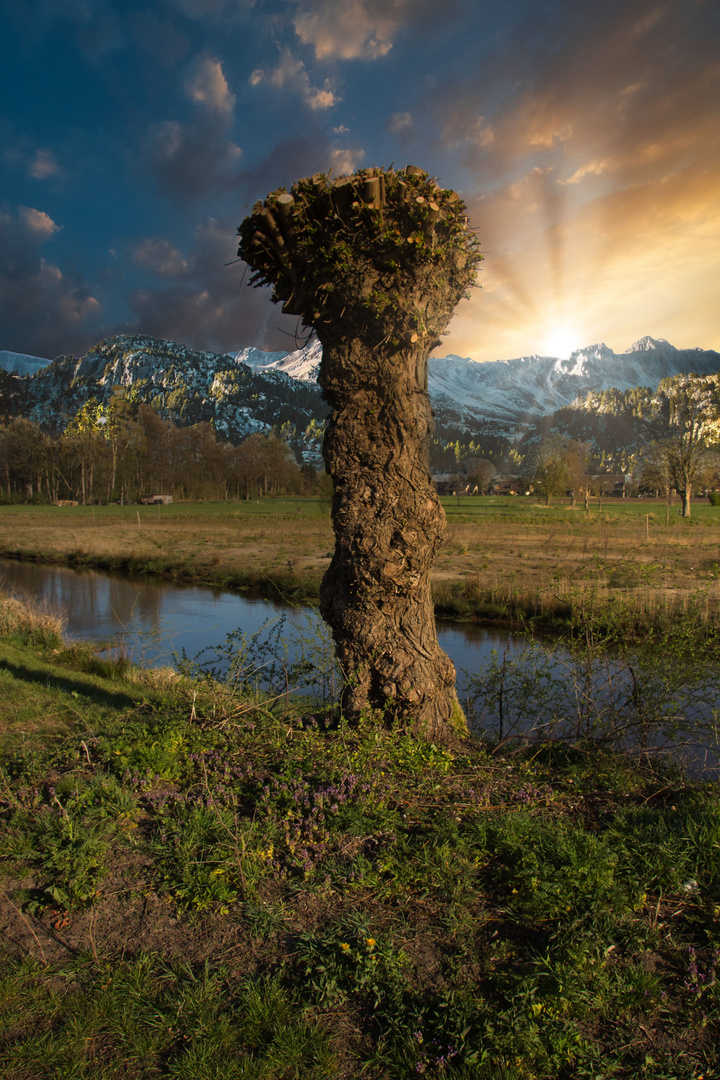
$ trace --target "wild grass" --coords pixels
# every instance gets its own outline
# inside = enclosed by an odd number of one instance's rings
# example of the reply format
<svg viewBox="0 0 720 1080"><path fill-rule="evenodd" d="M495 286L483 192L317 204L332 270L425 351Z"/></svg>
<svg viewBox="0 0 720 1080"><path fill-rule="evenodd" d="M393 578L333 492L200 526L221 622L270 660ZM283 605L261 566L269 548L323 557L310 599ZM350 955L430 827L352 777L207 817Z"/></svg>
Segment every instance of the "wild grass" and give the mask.
<svg viewBox="0 0 720 1080"><path fill-rule="evenodd" d="M414 1075L511 1080L642 1077L646 1080L698 1080L720 1071L720 790L716 780L690 779L671 758L654 759L637 746L613 751L593 724L557 738L500 741L492 731L450 751L367 722L349 730L332 709L244 697L242 685L180 675L144 681L127 665L94 668L83 646L56 651L0 638L0 954L0 1076L5 1080L48 1078L362 1077L402 1080Z"/></svg>

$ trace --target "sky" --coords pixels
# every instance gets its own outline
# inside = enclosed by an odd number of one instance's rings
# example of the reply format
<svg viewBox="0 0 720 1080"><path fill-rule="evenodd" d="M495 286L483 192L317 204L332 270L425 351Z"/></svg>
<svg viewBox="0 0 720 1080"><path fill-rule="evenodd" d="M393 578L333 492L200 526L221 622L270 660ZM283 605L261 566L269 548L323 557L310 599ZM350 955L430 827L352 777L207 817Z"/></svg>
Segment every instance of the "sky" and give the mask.
<svg viewBox="0 0 720 1080"><path fill-rule="evenodd" d="M222 353L247 346L292 351L298 322L271 303L268 291L248 288L237 255L236 228L258 198L317 171L339 176L368 166L419 165L465 199L485 256L477 286L460 304L436 355L455 354L485 361L537 354L561 356L601 340L620 353L647 333L680 347L720 348L720 5L714 0L191 0L0 0L0 348L45 357L81 353L101 338L122 332L143 333Z"/></svg>

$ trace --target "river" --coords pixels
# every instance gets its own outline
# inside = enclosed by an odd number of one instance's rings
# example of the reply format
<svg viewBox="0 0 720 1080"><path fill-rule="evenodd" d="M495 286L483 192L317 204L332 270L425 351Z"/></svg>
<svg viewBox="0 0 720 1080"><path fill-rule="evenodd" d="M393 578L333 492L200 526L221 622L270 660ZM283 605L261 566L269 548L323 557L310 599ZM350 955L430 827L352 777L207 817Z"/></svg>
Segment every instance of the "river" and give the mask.
<svg viewBox="0 0 720 1080"><path fill-rule="evenodd" d="M128 578L95 571L0 559L0 585L30 595L64 614L67 638L122 645L134 660L153 667L172 663L174 655L184 653L191 658L226 641L227 635L239 630L249 638L270 631L284 615L283 635L292 659L310 638L327 642L327 632L316 610L206 587L186 586L153 579ZM525 647L526 638L501 630L440 621L437 626L440 643L456 665L462 685L462 672L475 673L489 661L492 651L517 653Z"/></svg>
<svg viewBox="0 0 720 1080"><path fill-rule="evenodd" d="M647 650L628 656L605 652L591 660L499 629L438 621L438 639L457 667L459 697L480 730L499 740L533 730L549 738L594 739L619 747L644 746L651 752L681 753L692 774L718 775L717 727L720 720L720 685L714 668L700 664L690 673ZM134 661L149 666L169 665L185 657L219 674L232 673L238 682L283 693L288 688L335 700L338 683L329 631L313 607L298 607L208 587L186 586L150 579L134 579L93 571L0 559L0 587L31 596L64 615L66 637L123 649Z"/></svg>

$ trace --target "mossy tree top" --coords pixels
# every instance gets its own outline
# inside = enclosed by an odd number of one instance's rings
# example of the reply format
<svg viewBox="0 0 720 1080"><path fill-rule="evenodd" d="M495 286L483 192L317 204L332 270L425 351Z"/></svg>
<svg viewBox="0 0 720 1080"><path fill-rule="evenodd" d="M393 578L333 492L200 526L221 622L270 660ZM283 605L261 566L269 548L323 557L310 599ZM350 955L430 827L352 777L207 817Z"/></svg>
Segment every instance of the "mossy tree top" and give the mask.
<svg viewBox="0 0 720 1080"><path fill-rule="evenodd" d="M482 257L477 238L468 223L466 206L454 190L444 189L422 169L410 166L403 170L369 168L335 180L322 173L297 181L288 192L281 187L255 206L239 228L240 240L238 254L253 268L252 285L273 285L273 300L283 303L283 312L301 316L305 325L314 327L322 341L324 327L344 325L367 342L433 348L452 315L456 303L473 283Z"/></svg>

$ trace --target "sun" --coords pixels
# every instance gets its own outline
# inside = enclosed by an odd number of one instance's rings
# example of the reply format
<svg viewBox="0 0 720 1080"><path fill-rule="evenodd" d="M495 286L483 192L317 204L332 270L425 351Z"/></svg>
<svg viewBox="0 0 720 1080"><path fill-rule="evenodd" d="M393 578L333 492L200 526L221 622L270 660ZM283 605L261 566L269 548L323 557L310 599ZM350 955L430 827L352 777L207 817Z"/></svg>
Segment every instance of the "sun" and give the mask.
<svg viewBox="0 0 720 1080"><path fill-rule="evenodd" d="M578 333L573 327L565 326L558 326L551 329L543 341L542 355L565 359L569 358L572 352L581 347Z"/></svg>

